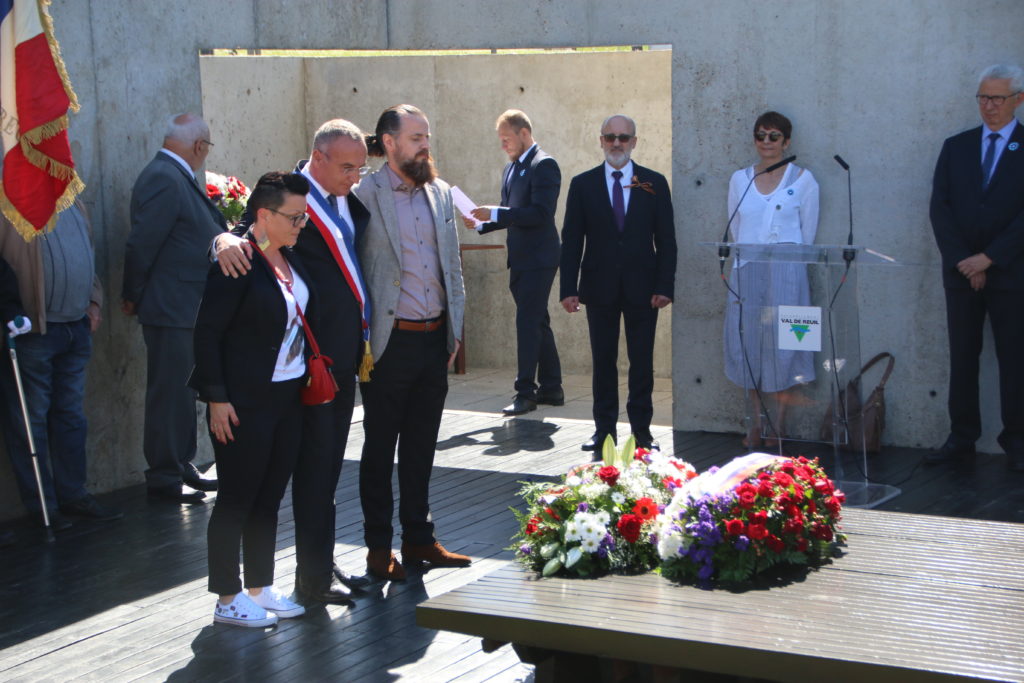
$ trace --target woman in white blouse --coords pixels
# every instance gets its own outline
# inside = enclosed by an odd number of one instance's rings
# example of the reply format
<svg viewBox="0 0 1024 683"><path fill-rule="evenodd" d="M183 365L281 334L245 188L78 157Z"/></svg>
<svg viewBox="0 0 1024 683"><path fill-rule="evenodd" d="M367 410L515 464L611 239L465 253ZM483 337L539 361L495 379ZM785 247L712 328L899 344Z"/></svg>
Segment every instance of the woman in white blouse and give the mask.
<svg viewBox="0 0 1024 683"><path fill-rule="evenodd" d="M797 263L772 263L761 261L745 261L739 257L730 275L730 287L743 298L729 294L724 327L725 374L734 383L748 391L754 408L744 445L752 449L763 446L778 447L784 431L785 409L792 399L791 388L814 381L813 352L778 350L775 333L777 305L809 305L810 297L806 267ZM761 115L754 124L754 140L759 163L736 171L729 182L728 215L736 214L731 226L733 242L744 244L813 243L817 228L820 190L811 172L791 164L755 177L757 173L782 160L791 142L792 124L784 115L770 111ZM762 413L771 416L762 438ZM766 404L773 397L776 409L770 413ZM753 177L753 186L743 196Z"/></svg>

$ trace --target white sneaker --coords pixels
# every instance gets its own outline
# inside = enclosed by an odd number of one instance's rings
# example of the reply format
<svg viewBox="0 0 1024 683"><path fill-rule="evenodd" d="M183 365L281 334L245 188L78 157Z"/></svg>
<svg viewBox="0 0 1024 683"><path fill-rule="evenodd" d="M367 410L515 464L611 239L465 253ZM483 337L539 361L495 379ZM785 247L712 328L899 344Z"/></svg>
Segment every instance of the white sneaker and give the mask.
<svg viewBox="0 0 1024 683"><path fill-rule="evenodd" d="M301 616L306 612L304 607L288 599L274 586L265 586L258 595L249 594L249 598L257 605L276 614L279 618L288 618Z"/></svg>
<svg viewBox="0 0 1024 683"><path fill-rule="evenodd" d="M257 604L243 592L239 592L227 606L218 600L215 606L214 621L246 627L265 627L275 625L279 617Z"/></svg>

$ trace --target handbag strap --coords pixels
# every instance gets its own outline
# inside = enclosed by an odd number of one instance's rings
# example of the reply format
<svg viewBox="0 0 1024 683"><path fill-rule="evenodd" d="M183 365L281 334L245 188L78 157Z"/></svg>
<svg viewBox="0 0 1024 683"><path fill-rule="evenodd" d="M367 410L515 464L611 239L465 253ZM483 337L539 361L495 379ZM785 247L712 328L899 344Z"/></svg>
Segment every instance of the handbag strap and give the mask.
<svg viewBox="0 0 1024 683"><path fill-rule="evenodd" d="M300 306L292 290L291 283L282 277L274 266L269 261L258 244L250 237L250 241L255 249L261 256L277 280L283 284L290 294L292 294L295 305L296 312L302 324L304 334L310 346L313 357L317 357L321 356L319 347Z"/></svg>
<svg viewBox="0 0 1024 683"><path fill-rule="evenodd" d="M876 387L876 389L884 387L894 368L895 358L890 352L880 352L871 359L863 366L856 379L860 379L866 372L878 362L884 358L889 358L887 366L881 378Z"/></svg>

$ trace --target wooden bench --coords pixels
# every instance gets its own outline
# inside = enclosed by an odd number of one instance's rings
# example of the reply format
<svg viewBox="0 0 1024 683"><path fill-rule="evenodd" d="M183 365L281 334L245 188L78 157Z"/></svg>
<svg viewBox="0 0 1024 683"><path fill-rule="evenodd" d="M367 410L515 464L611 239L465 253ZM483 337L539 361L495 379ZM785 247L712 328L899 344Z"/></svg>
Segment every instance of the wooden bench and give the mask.
<svg viewBox="0 0 1024 683"><path fill-rule="evenodd" d="M512 564L463 587L419 604L416 617L421 626L481 636L486 646L511 641L525 661L539 662L546 653L571 653L578 665L580 655L737 676L783 681L838 681L904 682L964 679L1002 681L1024 681L1024 525L854 509L844 511L843 528L849 538L844 555L819 569L795 573L796 579L735 591L674 584L657 575L610 576L595 580L541 578ZM552 666L538 666L537 680L551 676Z"/></svg>

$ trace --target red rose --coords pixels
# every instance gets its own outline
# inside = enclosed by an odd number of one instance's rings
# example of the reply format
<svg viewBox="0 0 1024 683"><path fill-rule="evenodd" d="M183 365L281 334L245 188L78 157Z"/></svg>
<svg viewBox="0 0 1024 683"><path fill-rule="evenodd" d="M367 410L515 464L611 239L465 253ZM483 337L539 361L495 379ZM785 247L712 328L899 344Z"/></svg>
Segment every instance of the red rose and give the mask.
<svg viewBox="0 0 1024 683"><path fill-rule="evenodd" d="M749 526L747 535L752 539L757 540L762 539L768 536L768 529L762 524L751 523Z"/></svg>
<svg viewBox="0 0 1024 683"><path fill-rule="evenodd" d="M767 522L767 512L760 510L751 514L749 517L751 524L765 525Z"/></svg>
<svg viewBox="0 0 1024 683"><path fill-rule="evenodd" d="M829 495L833 493L834 489L832 482L826 478L814 480L813 487L818 494L825 495Z"/></svg>
<svg viewBox="0 0 1024 683"><path fill-rule="evenodd" d="M643 520L635 514L626 513L621 516L617 524L617 528L621 536L629 543L636 543L639 537Z"/></svg>
<svg viewBox="0 0 1024 683"><path fill-rule="evenodd" d="M633 514L645 521L656 517L658 513L657 505L650 497L645 497L637 500L632 510Z"/></svg>
<svg viewBox="0 0 1024 683"><path fill-rule="evenodd" d="M831 496L826 498L824 502L827 509L829 513L832 517L838 517L841 507L839 500L835 496Z"/></svg>
<svg viewBox="0 0 1024 683"><path fill-rule="evenodd" d="M769 480L770 480L772 475L768 472L763 471L758 474L758 479L762 481Z"/></svg>
<svg viewBox="0 0 1024 683"><path fill-rule="evenodd" d="M779 538L772 534L773 535L768 535L765 542L769 549L776 553L780 553L784 550L785 546L784 542Z"/></svg>
<svg viewBox="0 0 1024 683"><path fill-rule="evenodd" d="M757 489L757 493L761 496L767 498L772 498L773 488L770 482L762 479Z"/></svg>
<svg viewBox="0 0 1024 683"><path fill-rule="evenodd" d="M805 457L801 455L797 457L797 462L798 462L805 465L809 463L810 461Z"/></svg>
<svg viewBox="0 0 1024 683"><path fill-rule="evenodd" d="M613 466L603 466L598 471L598 477L609 486L615 486L620 475L619 470Z"/></svg>
<svg viewBox="0 0 1024 683"><path fill-rule="evenodd" d="M742 520L738 519L730 519L725 522L727 533L734 536L738 536L744 533L746 526Z"/></svg>
<svg viewBox="0 0 1024 683"><path fill-rule="evenodd" d="M537 532L539 523L542 522L538 516L533 516L528 522L526 526L525 531L527 535L531 535Z"/></svg>
<svg viewBox="0 0 1024 683"><path fill-rule="evenodd" d="M787 493L782 493L775 498L775 503L780 507L784 509L788 507L793 505L793 500L791 496Z"/></svg>
<svg viewBox="0 0 1024 683"><path fill-rule="evenodd" d="M756 501L756 493L747 491L739 496L739 503L741 507L746 508L752 508Z"/></svg>
<svg viewBox="0 0 1024 683"><path fill-rule="evenodd" d="M790 475L785 472L777 472L774 476L774 481L779 485L784 487L788 487L792 485L794 480Z"/></svg>
<svg viewBox="0 0 1024 683"><path fill-rule="evenodd" d="M786 521L783 526L783 533L791 535L797 535L802 533L804 529L804 525L802 520L794 518Z"/></svg>
<svg viewBox="0 0 1024 683"><path fill-rule="evenodd" d="M807 510L808 514L813 515L817 513L817 505L813 500L809 500L807 506Z"/></svg>
<svg viewBox="0 0 1024 683"><path fill-rule="evenodd" d="M791 475L795 471L795 466L792 460L786 460L780 467L781 471Z"/></svg>
<svg viewBox="0 0 1024 683"><path fill-rule="evenodd" d="M796 468L794 473L797 478L804 481L809 481L813 480L814 476L812 470L808 467L803 465Z"/></svg>
<svg viewBox="0 0 1024 683"><path fill-rule="evenodd" d="M820 540L831 541L833 538L833 531L829 525L816 522L812 524L810 529L811 535Z"/></svg>
<svg viewBox="0 0 1024 683"><path fill-rule="evenodd" d="M796 550L800 552L806 552L808 548L809 544L808 540L805 538L798 538L796 545Z"/></svg>
<svg viewBox="0 0 1024 683"><path fill-rule="evenodd" d="M792 494L795 501L800 502L804 500L805 494L804 490L802 486L795 486Z"/></svg>
<svg viewBox="0 0 1024 683"><path fill-rule="evenodd" d="M835 499L841 504L845 503L846 496L843 492L839 490L835 490L834 495Z"/></svg>
<svg viewBox="0 0 1024 683"><path fill-rule="evenodd" d="M544 511L545 513L555 520L560 521L562 520L555 511L550 507L546 507Z"/></svg>

